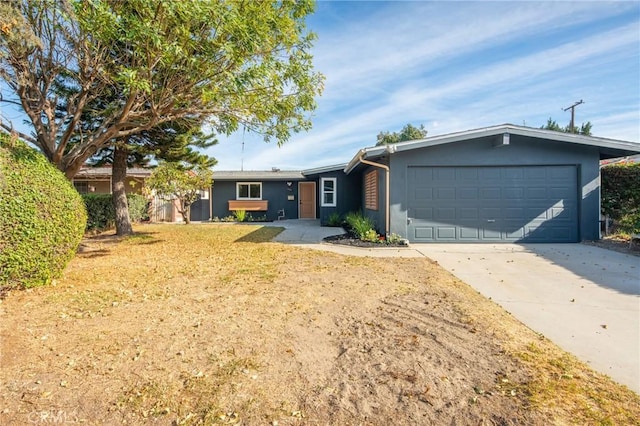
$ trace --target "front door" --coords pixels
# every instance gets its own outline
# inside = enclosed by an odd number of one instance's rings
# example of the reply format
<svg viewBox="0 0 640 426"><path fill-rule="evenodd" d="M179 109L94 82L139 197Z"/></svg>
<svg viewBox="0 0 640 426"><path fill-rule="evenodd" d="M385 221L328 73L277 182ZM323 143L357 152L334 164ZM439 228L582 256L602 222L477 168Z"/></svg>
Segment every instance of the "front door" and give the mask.
<svg viewBox="0 0 640 426"><path fill-rule="evenodd" d="M316 199L315 195L316 191L316 186L315 182L299 182L299 219L316 219Z"/></svg>

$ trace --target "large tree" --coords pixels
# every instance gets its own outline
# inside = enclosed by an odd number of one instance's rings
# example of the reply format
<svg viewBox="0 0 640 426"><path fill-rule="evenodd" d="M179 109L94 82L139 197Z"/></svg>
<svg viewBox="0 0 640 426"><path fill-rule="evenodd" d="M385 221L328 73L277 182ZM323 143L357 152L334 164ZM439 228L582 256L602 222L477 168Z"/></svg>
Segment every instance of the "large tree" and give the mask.
<svg viewBox="0 0 640 426"><path fill-rule="evenodd" d="M0 2L0 76L13 92L13 99L3 95L2 100L20 105L33 127L33 133L20 135L40 148L50 160L71 179L86 161L100 149L164 123L185 118L207 123L217 133L231 133L241 125L263 135L266 141L276 138L279 144L285 142L291 133L311 128L309 116L322 89L323 76L313 70L310 49L315 36L306 30L304 18L315 8L312 0L287 1L153 0L12 0ZM81 120L87 113L100 116L96 126L83 126Z"/></svg>
<svg viewBox="0 0 640 426"><path fill-rule="evenodd" d="M217 161L213 158L196 150L209 147L218 142L211 135L207 135L202 131L199 121L180 120L175 122L166 122L150 129L116 142L111 146L101 150L91 159L91 163L96 166L107 164L112 164L112 192L115 215L116 235L125 235L132 234L133 230L129 216L125 185L127 167L137 165L144 165L148 164L150 157L171 162L179 162L203 168L213 167Z"/></svg>
<svg viewBox="0 0 640 426"><path fill-rule="evenodd" d="M385 145L411 140L422 139L426 137L427 131L423 124L418 127L416 127L409 123L410 124L405 125L400 132L380 132L377 136L377 141L376 146Z"/></svg>
<svg viewBox="0 0 640 426"><path fill-rule="evenodd" d="M564 127L560 126L556 121L551 118L549 118L546 124L540 127L542 129L551 130L561 132L578 134L587 136L591 136L592 123L589 121L585 123L582 123L580 127L571 127L570 124Z"/></svg>
<svg viewBox="0 0 640 426"><path fill-rule="evenodd" d="M208 190L211 186L213 177L213 173L210 169L201 166L187 167L180 163L174 162L166 162L160 164L153 172L151 176L147 179L146 186L157 194L161 198L173 202L174 200L178 202L178 211L182 216L185 224L190 224L190 208L193 203L199 199L200 190Z"/></svg>

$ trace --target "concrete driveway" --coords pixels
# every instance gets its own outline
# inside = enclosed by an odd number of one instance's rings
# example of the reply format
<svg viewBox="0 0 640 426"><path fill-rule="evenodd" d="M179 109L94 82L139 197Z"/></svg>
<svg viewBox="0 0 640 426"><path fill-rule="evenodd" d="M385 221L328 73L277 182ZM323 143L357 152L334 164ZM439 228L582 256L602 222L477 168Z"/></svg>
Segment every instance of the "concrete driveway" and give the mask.
<svg viewBox="0 0 640 426"><path fill-rule="evenodd" d="M460 279L500 305L525 324L588 363L596 370L640 393L640 258L583 244L533 244L529 245L457 244L412 244L411 247L437 262Z"/></svg>

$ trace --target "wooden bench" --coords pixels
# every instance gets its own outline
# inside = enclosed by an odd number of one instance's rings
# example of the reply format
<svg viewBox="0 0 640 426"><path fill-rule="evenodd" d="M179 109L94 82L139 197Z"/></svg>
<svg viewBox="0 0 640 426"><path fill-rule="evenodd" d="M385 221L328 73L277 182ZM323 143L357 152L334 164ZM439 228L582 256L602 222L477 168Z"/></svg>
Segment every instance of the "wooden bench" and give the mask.
<svg viewBox="0 0 640 426"><path fill-rule="evenodd" d="M246 211L268 211L268 200L228 200L228 210L231 211L243 210Z"/></svg>

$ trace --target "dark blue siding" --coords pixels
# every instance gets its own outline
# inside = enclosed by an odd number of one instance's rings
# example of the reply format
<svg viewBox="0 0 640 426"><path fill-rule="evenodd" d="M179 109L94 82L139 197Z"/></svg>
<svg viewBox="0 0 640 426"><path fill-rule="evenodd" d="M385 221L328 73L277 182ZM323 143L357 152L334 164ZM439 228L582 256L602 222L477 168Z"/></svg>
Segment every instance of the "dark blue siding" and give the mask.
<svg viewBox="0 0 640 426"><path fill-rule="evenodd" d="M277 220L279 210L284 210L285 218L290 219L298 219L298 181L292 180L287 181L262 181L262 189L263 193L262 198L269 201L267 216L267 220ZM291 182L291 186L287 186L287 182ZM293 199L289 200L292 195Z"/></svg>
<svg viewBox="0 0 640 426"><path fill-rule="evenodd" d="M262 199L268 201L268 212L250 212L254 218L262 217L266 215L267 220L277 220L278 216L278 211L284 209L285 217L289 219L293 219L298 218L298 184L299 180L286 180L281 181L262 181ZM213 217L223 218L233 214L228 208L228 200L236 200L236 181L219 181L214 181L213 190ZM287 182L291 182L291 186L287 186ZM288 199L293 196L292 200Z"/></svg>
<svg viewBox="0 0 640 426"><path fill-rule="evenodd" d="M214 180L212 191L213 218L217 218L221 219L232 214L228 209L228 200L235 200L236 196L236 183L232 181L222 181Z"/></svg>
<svg viewBox="0 0 640 426"><path fill-rule="evenodd" d="M361 175L357 172L346 176L342 170L337 170L312 176L317 186L317 213L322 225L326 225L330 216L336 212L343 217L347 213L353 211L359 211L361 208L362 187L361 186ZM336 207L323 207L321 204L321 178L336 178Z"/></svg>
<svg viewBox="0 0 640 426"><path fill-rule="evenodd" d="M244 180L240 181L214 180L212 195L213 217L222 218L232 215L228 208L228 200L236 200L236 182L262 182L262 199L268 201L268 210L266 214L267 220L278 220L279 210L284 210L286 219L297 219L299 215L299 182L316 182L316 217L320 219L322 224L326 224L329 217L332 213L337 212L342 216L351 211L359 211L361 207L362 190L361 185L362 176L358 171L346 176L342 170L338 170L310 176L303 180L298 179L274 180ZM336 178L336 207L322 207L320 200L320 177ZM266 212L250 212L254 218L264 216ZM207 202L206 212L208 215L208 199L201 202Z"/></svg>
<svg viewBox="0 0 640 426"><path fill-rule="evenodd" d="M210 199L199 199L191 205L190 213L190 217L191 221L208 221L210 218L209 212L210 204L209 205Z"/></svg>

